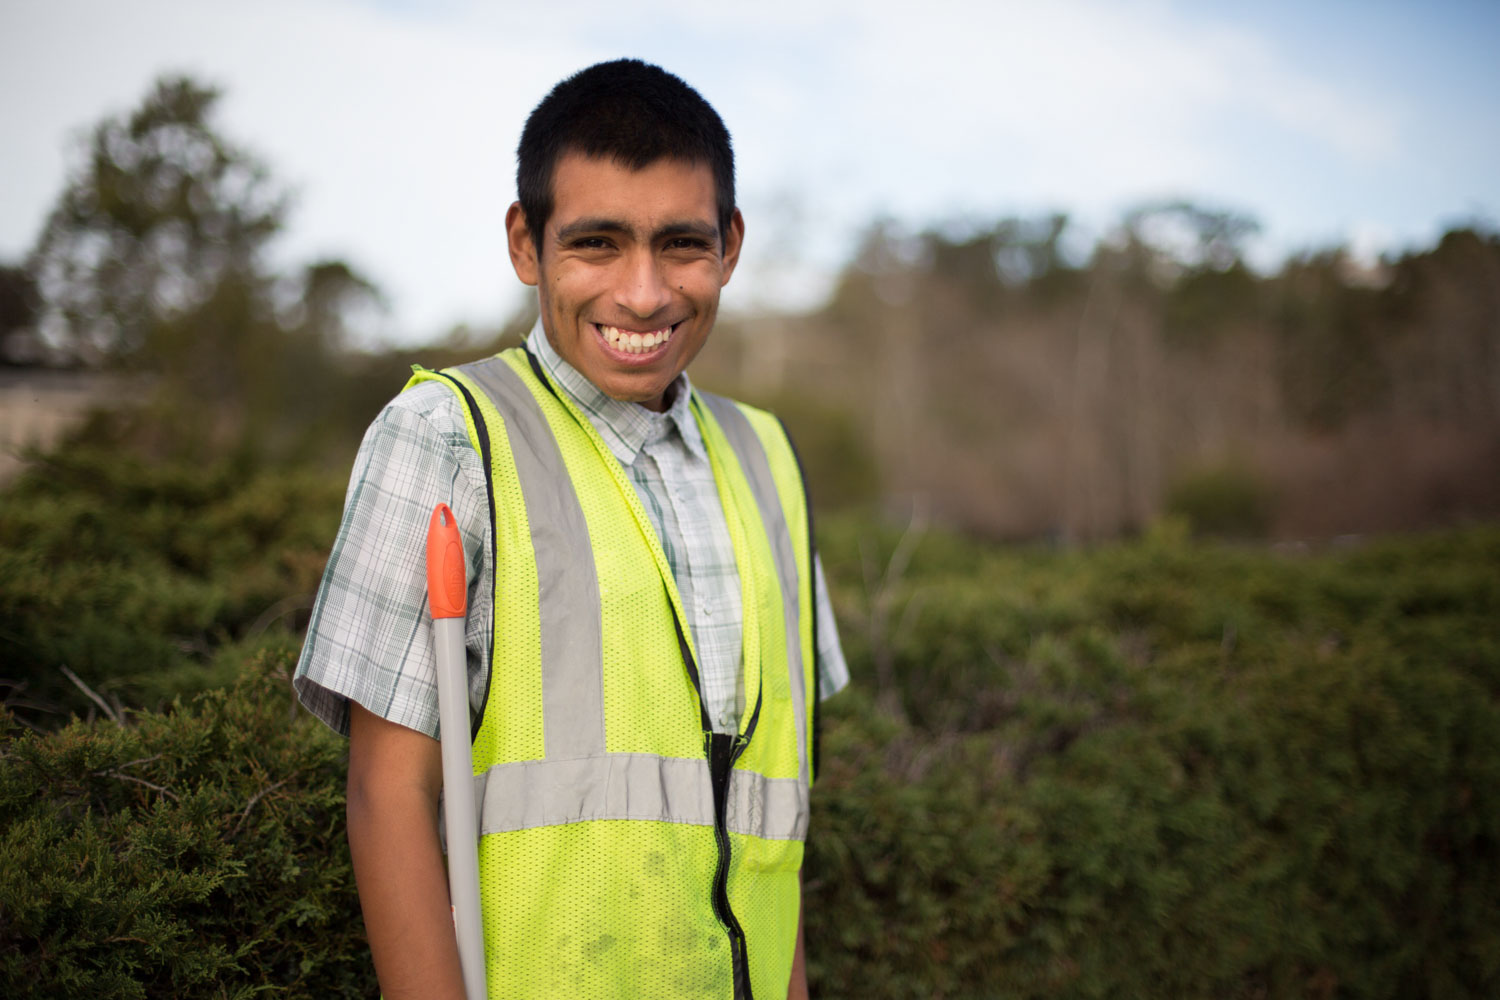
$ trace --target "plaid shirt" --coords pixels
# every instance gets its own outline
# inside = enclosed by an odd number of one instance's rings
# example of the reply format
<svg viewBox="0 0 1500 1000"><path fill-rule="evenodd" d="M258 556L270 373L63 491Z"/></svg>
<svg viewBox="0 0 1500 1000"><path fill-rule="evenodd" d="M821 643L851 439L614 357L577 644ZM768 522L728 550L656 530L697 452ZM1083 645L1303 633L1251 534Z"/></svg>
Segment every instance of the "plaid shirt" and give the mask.
<svg viewBox="0 0 1500 1000"><path fill-rule="evenodd" d="M436 737L438 728L435 662L426 603L425 533L432 506L441 499L451 506L468 554L470 582L466 640L471 712L478 713L488 674L493 610L489 536L491 532L484 468L468 437L462 409L447 386L427 382L397 396L374 420L356 456L343 516L312 615L294 682L301 703L333 728L347 735L349 698L386 719ZM742 705L740 587L732 547L703 441L688 404L691 390L686 374L677 379L672 406L661 414L607 397L557 355L538 325L527 341L543 368L578 405L627 472L660 539L681 596L699 658L705 708L716 731L734 732ZM822 693L825 697L841 689L849 679L819 563L814 566Z"/></svg>

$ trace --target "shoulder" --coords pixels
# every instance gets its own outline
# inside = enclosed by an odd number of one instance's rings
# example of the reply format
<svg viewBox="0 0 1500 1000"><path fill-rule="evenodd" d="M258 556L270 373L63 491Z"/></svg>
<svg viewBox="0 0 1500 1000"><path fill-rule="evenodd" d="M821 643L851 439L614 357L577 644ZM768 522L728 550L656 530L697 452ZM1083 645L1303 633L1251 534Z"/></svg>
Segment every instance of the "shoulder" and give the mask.
<svg viewBox="0 0 1500 1000"><path fill-rule="evenodd" d="M399 423L415 421L423 421L440 430L449 430L455 427L462 429L465 424L463 407L454 391L445 383L433 380L418 383L406 389L387 402L376 419L376 423L387 421Z"/></svg>
<svg viewBox="0 0 1500 1000"><path fill-rule="evenodd" d="M371 488L390 496L447 494L451 491L471 492L482 491L485 481L483 464L471 440L462 404L442 382L415 384L386 403L368 426L353 463L345 507L365 506L371 498L365 495Z"/></svg>
<svg viewBox="0 0 1500 1000"><path fill-rule="evenodd" d="M414 385L398 394L384 405L367 428L355 467L370 461L379 462L387 456L404 456L437 448L459 453L474 451L467 427L464 408L453 391L442 382L432 381Z"/></svg>

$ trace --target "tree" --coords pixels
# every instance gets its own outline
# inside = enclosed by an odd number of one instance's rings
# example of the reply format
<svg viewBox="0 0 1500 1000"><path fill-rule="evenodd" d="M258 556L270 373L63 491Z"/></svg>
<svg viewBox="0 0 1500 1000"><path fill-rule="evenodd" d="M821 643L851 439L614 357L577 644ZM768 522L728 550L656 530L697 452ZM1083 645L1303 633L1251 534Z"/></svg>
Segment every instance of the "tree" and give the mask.
<svg viewBox="0 0 1500 1000"><path fill-rule="evenodd" d="M385 300L378 287L346 262L339 259L325 259L306 266L302 271L297 306L288 324L289 329L304 332L325 350L340 351L350 347L351 335L361 327L369 325L385 308Z"/></svg>
<svg viewBox="0 0 1500 1000"><path fill-rule="evenodd" d="M136 111L100 121L80 147L80 158L27 263L42 298L37 328L46 343L84 363L149 374L151 381L138 383L148 406L136 436L158 453L264 456L298 454L333 432L338 402L348 395L338 357L353 333L382 307L378 288L336 259L314 264L290 278L279 277L265 264L265 250L284 222L286 198L257 159L220 135L212 119L220 91L182 76L159 79Z"/></svg>
<svg viewBox="0 0 1500 1000"><path fill-rule="evenodd" d="M49 218L28 263L46 301L41 323L44 337L84 361L160 370L191 326L193 338L209 337L208 349L231 346L218 342L243 332L243 324L194 324L191 319L213 301L260 296L262 248L282 225L286 198L270 186L264 167L216 133L210 118L220 92L182 76L159 79L140 107L127 116L107 118L94 128L85 144L85 161L73 176Z"/></svg>
<svg viewBox="0 0 1500 1000"><path fill-rule="evenodd" d="M1245 241L1259 232L1261 226L1254 218L1237 212L1204 207L1188 201L1178 200L1141 205L1127 213L1123 225L1129 243L1138 246L1161 259L1173 276L1181 270L1227 270L1243 262Z"/></svg>

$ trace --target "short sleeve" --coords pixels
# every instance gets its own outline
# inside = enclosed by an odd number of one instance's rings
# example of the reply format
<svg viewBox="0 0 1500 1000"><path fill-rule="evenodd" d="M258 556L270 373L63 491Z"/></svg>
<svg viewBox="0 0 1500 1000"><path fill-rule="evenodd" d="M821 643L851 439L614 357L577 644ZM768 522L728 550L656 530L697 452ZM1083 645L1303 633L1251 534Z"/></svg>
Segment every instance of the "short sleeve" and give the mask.
<svg viewBox="0 0 1500 1000"><path fill-rule="evenodd" d="M335 730L348 735L349 700L388 720L436 738L438 730L435 660L426 598L425 543L427 526L434 505L445 501L453 510L468 555L471 609L489 611L488 503L478 457L469 442L459 406L445 386L434 383L417 386L389 403L368 429L355 459L341 523L321 583L293 683L302 704ZM471 706L481 694L487 667L489 616L471 613L466 627Z"/></svg>

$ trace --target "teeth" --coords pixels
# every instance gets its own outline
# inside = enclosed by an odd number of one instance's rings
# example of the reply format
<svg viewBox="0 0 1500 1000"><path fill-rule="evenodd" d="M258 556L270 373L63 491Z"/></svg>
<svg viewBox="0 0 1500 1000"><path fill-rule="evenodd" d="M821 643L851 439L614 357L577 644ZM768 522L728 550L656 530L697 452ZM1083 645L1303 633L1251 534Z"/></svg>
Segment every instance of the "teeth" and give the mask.
<svg viewBox="0 0 1500 1000"><path fill-rule="evenodd" d="M599 325L599 330L612 348L628 353L645 353L659 346L669 340L672 333L672 327L665 327L661 329L644 333L627 331L611 326Z"/></svg>

